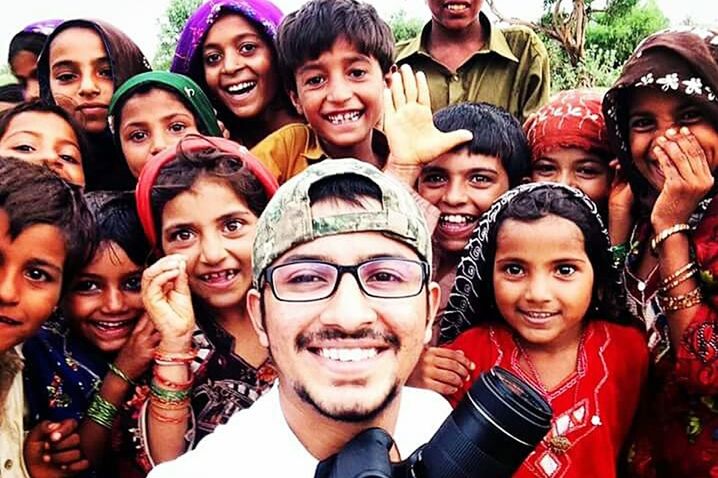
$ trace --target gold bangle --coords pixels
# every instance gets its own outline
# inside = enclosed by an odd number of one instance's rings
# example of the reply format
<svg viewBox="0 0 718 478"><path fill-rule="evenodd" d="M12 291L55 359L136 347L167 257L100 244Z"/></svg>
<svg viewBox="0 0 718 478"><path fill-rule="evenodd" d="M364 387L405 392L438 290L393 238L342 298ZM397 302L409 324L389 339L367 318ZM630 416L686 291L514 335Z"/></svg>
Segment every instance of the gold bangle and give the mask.
<svg viewBox="0 0 718 478"><path fill-rule="evenodd" d="M653 237L650 244L650 249L655 256L657 247L664 241L669 237L674 234L686 231L691 229L690 225L684 223L680 223L672 226L661 231Z"/></svg>
<svg viewBox="0 0 718 478"><path fill-rule="evenodd" d="M108 366L110 371L128 384L133 387L137 384L131 379L129 377L125 372L118 367L112 362L109 362Z"/></svg>
<svg viewBox="0 0 718 478"><path fill-rule="evenodd" d="M676 296L658 295L659 302L665 312L671 312L686 309L692 307L701 303L703 299L703 295L700 286L699 286L685 294Z"/></svg>
<svg viewBox="0 0 718 478"><path fill-rule="evenodd" d="M659 293L665 294L669 291L690 278L698 272L697 264L693 261L691 261L674 272L662 280L659 285Z"/></svg>

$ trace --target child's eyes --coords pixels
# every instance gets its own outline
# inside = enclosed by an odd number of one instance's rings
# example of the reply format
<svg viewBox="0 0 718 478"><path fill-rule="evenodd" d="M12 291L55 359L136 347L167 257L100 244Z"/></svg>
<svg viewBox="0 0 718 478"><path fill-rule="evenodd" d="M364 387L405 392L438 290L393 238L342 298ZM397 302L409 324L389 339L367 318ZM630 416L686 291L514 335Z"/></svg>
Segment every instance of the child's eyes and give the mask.
<svg viewBox="0 0 718 478"><path fill-rule="evenodd" d="M477 183L484 184L492 182L492 178L488 176L480 174L475 174L470 176L470 182L473 183Z"/></svg>
<svg viewBox="0 0 718 478"><path fill-rule="evenodd" d="M221 59L221 55L218 53L212 53L205 55L205 56L204 60L206 65L212 66L218 64Z"/></svg>
<svg viewBox="0 0 718 478"><path fill-rule="evenodd" d="M236 232L240 230L243 226L243 224L240 220L236 219L230 219L224 223L224 228L225 232Z"/></svg>
<svg viewBox="0 0 718 478"><path fill-rule="evenodd" d="M692 109L683 112L680 116L680 122L683 124L690 124L702 120L703 117L700 111Z"/></svg>
<svg viewBox="0 0 718 478"><path fill-rule="evenodd" d="M321 85L324 81L323 77L319 76L320 75L316 75L307 78L304 83L307 86L317 86Z"/></svg>
<svg viewBox="0 0 718 478"><path fill-rule="evenodd" d="M128 291L135 292L139 292L141 289L141 278L138 274L137 276L133 276L127 279L123 284L123 288Z"/></svg>
<svg viewBox="0 0 718 478"><path fill-rule="evenodd" d="M83 293L91 292L95 292L100 290L100 285L96 281L88 280L80 280L73 286L73 291Z"/></svg>
<svg viewBox="0 0 718 478"><path fill-rule="evenodd" d="M533 167L534 174L543 175L548 175L553 174L556 170L555 166L551 164L545 163L537 163Z"/></svg>
<svg viewBox="0 0 718 478"><path fill-rule="evenodd" d="M72 81L78 76L72 73L60 73L55 76L55 79L62 83L66 83Z"/></svg>
<svg viewBox="0 0 718 478"><path fill-rule="evenodd" d="M169 237L170 241L187 241L191 240L193 236L192 232L186 229L179 229L171 233Z"/></svg>
<svg viewBox="0 0 718 478"><path fill-rule="evenodd" d="M143 141L148 138L148 134L144 131L134 131L129 134L128 137L131 141L136 142L138 143Z"/></svg>
<svg viewBox="0 0 718 478"><path fill-rule="evenodd" d="M61 154L59 157L64 161L65 161L72 164L80 164L80 161L78 160L74 157L70 155L65 154Z"/></svg>
<svg viewBox="0 0 718 478"><path fill-rule="evenodd" d="M439 174L428 174L422 177L422 183L426 183L434 185L438 185L447 181L447 180L446 176Z"/></svg>
<svg viewBox="0 0 718 478"><path fill-rule="evenodd" d="M36 267L31 267L26 270L25 275L30 281L35 282L54 282L54 278L51 274L44 270L40 268Z"/></svg>
<svg viewBox="0 0 718 478"><path fill-rule="evenodd" d="M103 68L98 72L99 76L105 78L112 78L112 72L111 68Z"/></svg>
<svg viewBox="0 0 718 478"><path fill-rule="evenodd" d="M562 264L564 265L559 265L556 269L556 273L560 276L565 277L569 277L574 274L577 270L577 269L574 265L566 264Z"/></svg>
<svg viewBox="0 0 718 478"><path fill-rule="evenodd" d="M647 118L642 118L638 117L629 121L629 128L640 132L649 130L653 127L654 123L653 119Z"/></svg>
<svg viewBox="0 0 718 478"><path fill-rule="evenodd" d="M174 122L176 123L172 123L169 127L169 130L175 133L180 133L184 131L187 128L185 124L181 122Z"/></svg>
<svg viewBox="0 0 718 478"><path fill-rule="evenodd" d="M244 43L239 46L239 52L243 54L249 54L257 50L258 46L257 44L253 43Z"/></svg>
<svg viewBox="0 0 718 478"><path fill-rule="evenodd" d="M599 168L587 167L581 167L577 169L578 174L583 176L592 178L600 175L604 172L603 171L598 169Z"/></svg>
<svg viewBox="0 0 718 478"><path fill-rule="evenodd" d="M508 264L503 267L503 272L511 276L519 276L523 274L524 270L520 265L516 264Z"/></svg>
<svg viewBox="0 0 718 478"><path fill-rule="evenodd" d="M26 153L34 152L35 148L30 145L26 144L21 144L12 148L14 151Z"/></svg>
<svg viewBox="0 0 718 478"><path fill-rule="evenodd" d="M355 79L360 79L366 76L368 72L366 70L362 69L355 68L355 69L350 70L350 76Z"/></svg>

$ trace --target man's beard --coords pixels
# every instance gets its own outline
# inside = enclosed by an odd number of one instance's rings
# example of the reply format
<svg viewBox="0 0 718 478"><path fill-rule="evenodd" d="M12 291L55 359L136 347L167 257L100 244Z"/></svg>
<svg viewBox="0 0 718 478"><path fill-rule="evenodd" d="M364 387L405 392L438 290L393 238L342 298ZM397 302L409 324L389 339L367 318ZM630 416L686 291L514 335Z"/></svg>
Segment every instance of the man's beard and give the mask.
<svg viewBox="0 0 718 478"><path fill-rule="evenodd" d="M311 396L303 385L295 382L293 386L295 393L306 403L310 405L322 415L330 419L337 421L353 423L362 423L370 421L379 416L394 400L397 396L399 388L399 383L394 383L381 403L372 409L360 409L356 407L349 410L341 410L334 412L323 407L315 400Z"/></svg>

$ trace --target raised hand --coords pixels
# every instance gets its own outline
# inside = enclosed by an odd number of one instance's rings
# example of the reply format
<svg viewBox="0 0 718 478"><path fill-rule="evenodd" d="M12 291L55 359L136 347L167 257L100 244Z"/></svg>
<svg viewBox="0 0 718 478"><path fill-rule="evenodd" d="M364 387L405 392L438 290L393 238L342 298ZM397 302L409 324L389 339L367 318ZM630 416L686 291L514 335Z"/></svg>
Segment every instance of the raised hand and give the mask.
<svg viewBox="0 0 718 478"><path fill-rule="evenodd" d="M687 127L682 127L679 132L669 128L665 136L659 137L657 141L658 145L654 147L653 152L665 177L665 181L653 208L651 219L655 231L658 232L679 223L686 223L697 206L714 184L714 179L704 151L697 139Z"/></svg>
<svg viewBox="0 0 718 478"><path fill-rule="evenodd" d="M89 468L90 464L88 460L84 458L80 450L80 438L77 432L77 422L71 418L58 422L43 421L30 430L25 440L24 449L24 454L27 470L32 478L62 478L72 476Z"/></svg>
<svg viewBox="0 0 718 478"><path fill-rule="evenodd" d="M195 322L186 268L186 259L181 254L174 254L163 257L144 271L142 279L142 298L147 313L152 322L161 335L161 342L160 346L165 352L182 351L188 350L191 340L191 335L195 326Z"/></svg>
<svg viewBox="0 0 718 478"><path fill-rule="evenodd" d="M429 347L424 350L407 383L408 385L433 390L443 395L451 395L457 392L465 382L471 378L471 371L475 369L475 365L465 356L463 352L439 347Z"/></svg>
<svg viewBox="0 0 718 478"><path fill-rule="evenodd" d="M115 360L115 365L121 370L128 375L131 380L135 381L145 373L151 365L155 352L160 344L161 336L147 315L143 315L137 323L130 337L121 350Z"/></svg>
<svg viewBox="0 0 718 478"><path fill-rule="evenodd" d="M443 132L434 127L428 83L423 72L414 73L410 66L402 65L399 71L392 74L390 87L384 90L384 129L390 148L390 154L384 169L387 173L393 174L413 187L423 165L430 162L459 145L470 141L473 136L469 130L458 130L450 132Z"/></svg>
<svg viewBox="0 0 718 478"><path fill-rule="evenodd" d="M613 169L613 177L608 201L609 233L612 244L616 245L624 243L628 241L633 223L632 210L634 195L617 159L613 159L608 166Z"/></svg>

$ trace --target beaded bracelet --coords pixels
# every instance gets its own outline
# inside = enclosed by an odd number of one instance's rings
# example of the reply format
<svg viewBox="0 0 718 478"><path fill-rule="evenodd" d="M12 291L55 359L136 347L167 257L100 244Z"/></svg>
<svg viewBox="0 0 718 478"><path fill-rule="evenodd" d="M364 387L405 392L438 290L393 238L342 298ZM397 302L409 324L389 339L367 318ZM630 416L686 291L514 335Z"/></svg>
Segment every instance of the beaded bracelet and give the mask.
<svg viewBox="0 0 718 478"><path fill-rule="evenodd" d="M683 223L677 224L661 231L653 237L650 244L650 248L653 254L656 254L657 247L670 236L677 233L689 230L691 228L690 225Z"/></svg>
<svg viewBox="0 0 718 478"><path fill-rule="evenodd" d="M700 286L688 292L688 293L676 296L658 295L659 303L663 307L664 311L669 312L690 308L701 303L703 299L703 295Z"/></svg>
<svg viewBox="0 0 718 478"><path fill-rule="evenodd" d="M666 293L692 277L697 274L698 270L697 266L694 262L690 262L661 281L658 290L660 294L666 294Z"/></svg>
<svg viewBox="0 0 718 478"><path fill-rule="evenodd" d="M182 401L178 402L164 402L155 398L157 397L151 397L150 402L152 406L162 410L167 410L171 411L184 410L190 405L190 399L188 398Z"/></svg>
<svg viewBox="0 0 718 478"><path fill-rule="evenodd" d="M113 363L111 361L108 366L110 371L131 386L135 388L136 384L132 379L130 379L128 375Z"/></svg>
<svg viewBox="0 0 718 478"><path fill-rule="evenodd" d="M113 423L118 411L117 407L102 397L99 392L94 394L86 414L89 419L101 426L108 429L112 429Z"/></svg>

